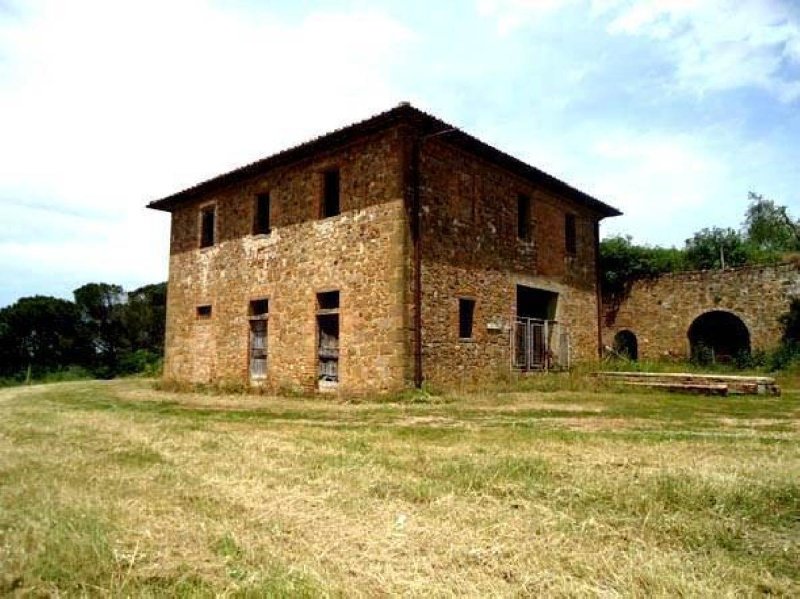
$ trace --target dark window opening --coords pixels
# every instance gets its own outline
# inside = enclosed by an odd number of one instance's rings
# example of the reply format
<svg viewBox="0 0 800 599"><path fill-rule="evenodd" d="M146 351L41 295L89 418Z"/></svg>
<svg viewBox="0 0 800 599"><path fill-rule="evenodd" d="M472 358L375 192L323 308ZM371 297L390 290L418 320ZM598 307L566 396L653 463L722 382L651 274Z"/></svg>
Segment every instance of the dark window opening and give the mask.
<svg viewBox="0 0 800 599"><path fill-rule="evenodd" d="M259 317L268 315L269 307L269 299L258 299L250 301L249 312L250 317Z"/></svg>
<svg viewBox="0 0 800 599"><path fill-rule="evenodd" d="M255 209L253 233L257 235L260 234L269 234L271 230L270 215L271 202L269 193L265 193L257 196Z"/></svg>
<svg viewBox="0 0 800 599"><path fill-rule="evenodd" d="M702 364L734 362L750 354L750 334L744 322L737 316L730 312L717 310L703 314L693 321L688 331L691 353L691 358L694 362Z"/></svg>
<svg viewBox="0 0 800 599"><path fill-rule="evenodd" d="M322 292L317 294L318 310L320 311L337 310L339 307L339 291L331 291L327 292Z"/></svg>
<svg viewBox="0 0 800 599"><path fill-rule="evenodd" d="M339 378L339 291L334 291L317 293L318 365L318 378L319 382L337 383Z"/></svg>
<svg viewBox="0 0 800 599"><path fill-rule="evenodd" d="M565 214L565 249L567 254L571 256L576 255L577 251L576 220L575 214Z"/></svg>
<svg viewBox="0 0 800 599"><path fill-rule="evenodd" d="M459 338L464 339L470 339L473 335L473 330L475 303L475 299L459 298Z"/></svg>
<svg viewBox="0 0 800 599"><path fill-rule="evenodd" d="M520 318L529 318L543 320L555 320L558 295L557 293L535 288L517 285L517 316Z"/></svg>
<svg viewBox="0 0 800 599"><path fill-rule="evenodd" d="M323 194L322 217L325 218L335 216L340 214L340 175L339 170L326 171L323 175Z"/></svg>
<svg viewBox="0 0 800 599"><path fill-rule="evenodd" d="M267 299L260 299L251 301L249 306L250 348L249 352L250 364L250 375L252 379L256 379L265 378L267 373L268 353L268 317L269 305Z"/></svg>
<svg viewBox="0 0 800 599"><path fill-rule="evenodd" d="M207 319L211 318L212 314L212 305L203 305L201 306L197 306L196 311L196 315L198 319Z"/></svg>
<svg viewBox="0 0 800 599"><path fill-rule="evenodd" d="M215 206L211 206L202 209L201 214L201 232L200 247L203 248L213 246L215 242Z"/></svg>
<svg viewBox="0 0 800 599"><path fill-rule="evenodd" d="M527 241L529 241L531 237L530 214L531 203L530 198L524 195L518 195L517 214L518 219L517 226L517 234L518 238Z"/></svg>
<svg viewBox="0 0 800 599"><path fill-rule="evenodd" d="M636 336L632 331L626 330L622 330L617 333L614 338L614 350L618 356L634 361L638 360L638 341Z"/></svg>

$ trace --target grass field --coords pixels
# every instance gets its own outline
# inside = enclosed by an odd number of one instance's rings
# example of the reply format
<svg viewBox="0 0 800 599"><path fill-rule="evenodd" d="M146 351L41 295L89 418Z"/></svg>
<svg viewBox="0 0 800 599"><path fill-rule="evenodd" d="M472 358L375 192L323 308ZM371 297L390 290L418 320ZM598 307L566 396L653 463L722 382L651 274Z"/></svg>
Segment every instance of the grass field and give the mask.
<svg viewBox="0 0 800 599"><path fill-rule="evenodd" d="M790 392L779 398L705 398L611 391L527 391L353 403L319 399L157 392L147 380L69 383L0 389L0 595L231 596L669 596L800 595L800 394Z"/></svg>

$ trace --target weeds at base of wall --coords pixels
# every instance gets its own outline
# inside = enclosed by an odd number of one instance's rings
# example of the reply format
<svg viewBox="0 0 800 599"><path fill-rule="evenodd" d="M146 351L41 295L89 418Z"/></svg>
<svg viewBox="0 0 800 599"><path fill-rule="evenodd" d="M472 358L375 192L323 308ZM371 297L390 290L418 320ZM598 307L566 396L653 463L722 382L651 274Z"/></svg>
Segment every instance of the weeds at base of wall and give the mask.
<svg viewBox="0 0 800 599"><path fill-rule="evenodd" d="M312 395L305 390L295 387L284 386L275 388L267 385L250 385L238 380L223 380L213 383L196 383L164 378L158 378L153 383L153 390L175 393L189 393L213 396L217 395L274 396L297 398L311 397Z"/></svg>

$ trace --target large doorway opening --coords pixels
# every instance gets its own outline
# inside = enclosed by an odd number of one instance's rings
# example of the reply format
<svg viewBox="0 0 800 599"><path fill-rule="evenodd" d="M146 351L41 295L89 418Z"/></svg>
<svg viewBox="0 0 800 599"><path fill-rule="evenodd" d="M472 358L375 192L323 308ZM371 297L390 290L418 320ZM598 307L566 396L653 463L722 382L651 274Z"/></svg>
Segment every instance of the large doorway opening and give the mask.
<svg viewBox="0 0 800 599"><path fill-rule="evenodd" d="M516 289L516 315L513 342L514 346L513 360L515 368L522 371L541 371L556 368L569 368L569 340L566 328L555 320L559 294L546 290L518 285Z"/></svg>
<svg viewBox="0 0 800 599"><path fill-rule="evenodd" d="M721 363L730 363L737 359L750 354L750 334L744 322L737 316L731 312L715 310L705 313L695 319L689 328L688 333L692 360L700 364Z"/></svg>
<svg viewBox="0 0 800 599"><path fill-rule="evenodd" d="M542 320L555 320L556 309L558 297L557 293L541 289L517 285L516 290L517 317L532 318Z"/></svg>

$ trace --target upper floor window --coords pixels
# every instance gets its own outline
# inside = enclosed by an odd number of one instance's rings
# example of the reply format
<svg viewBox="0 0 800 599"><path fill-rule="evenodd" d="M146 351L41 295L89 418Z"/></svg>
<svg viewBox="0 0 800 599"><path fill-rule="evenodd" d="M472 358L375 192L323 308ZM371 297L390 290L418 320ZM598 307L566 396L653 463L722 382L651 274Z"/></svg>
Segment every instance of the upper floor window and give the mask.
<svg viewBox="0 0 800 599"><path fill-rule="evenodd" d="M210 319L212 315L212 305L201 305L196 307L196 317L199 319Z"/></svg>
<svg viewBox="0 0 800 599"><path fill-rule="evenodd" d="M531 201L528 196L521 194L518 196L517 209L517 235L519 239L526 241L530 241L531 237Z"/></svg>
<svg viewBox="0 0 800 599"><path fill-rule="evenodd" d="M332 217L340 214L340 172L337 168L323 173L323 179L322 218Z"/></svg>
<svg viewBox="0 0 800 599"><path fill-rule="evenodd" d="M215 242L215 215L216 209L214 205L201 208L200 231L200 247L203 248L213 246Z"/></svg>
<svg viewBox="0 0 800 599"><path fill-rule="evenodd" d="M257 235L262 234L269 234L271 230L271 222L270 218L271 206L271 199L269 193L263 193L256 196L254 216L253 233Z"/></svg>
<svg viewBox="0 0 800 599"><path fill-rule="evenodd" d="M572 256L576 255L577 251L576 220L575 214L565 214L565 250L568 256Z"/></svg>

